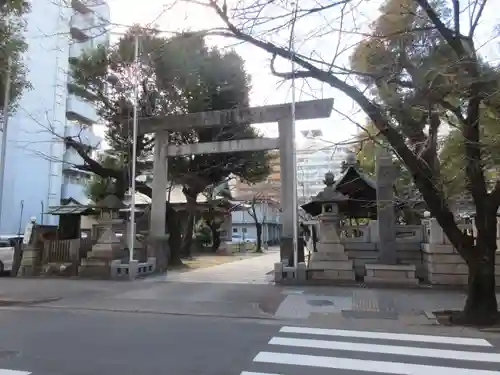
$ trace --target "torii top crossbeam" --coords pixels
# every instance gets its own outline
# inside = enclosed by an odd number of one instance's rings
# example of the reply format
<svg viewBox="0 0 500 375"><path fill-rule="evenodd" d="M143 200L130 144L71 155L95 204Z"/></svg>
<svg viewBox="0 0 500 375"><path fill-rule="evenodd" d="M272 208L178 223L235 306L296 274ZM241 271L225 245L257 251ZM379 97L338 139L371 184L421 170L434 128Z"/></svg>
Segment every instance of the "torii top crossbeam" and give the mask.
<svg viewBox="0 0 500 375"><path fill-rule="evenodd" d="M195 113L173 115L144 118L139 119L139 134L144 134L167 130L183 130L202 127L226 126L237 124L253 124L278 122L291 116L291 103L254 107L238 108L227 110L210 111ZM329 118L333 107L333 98L323 99L296 102L295 107L295 120L301 120L325 118Z"/></svg>

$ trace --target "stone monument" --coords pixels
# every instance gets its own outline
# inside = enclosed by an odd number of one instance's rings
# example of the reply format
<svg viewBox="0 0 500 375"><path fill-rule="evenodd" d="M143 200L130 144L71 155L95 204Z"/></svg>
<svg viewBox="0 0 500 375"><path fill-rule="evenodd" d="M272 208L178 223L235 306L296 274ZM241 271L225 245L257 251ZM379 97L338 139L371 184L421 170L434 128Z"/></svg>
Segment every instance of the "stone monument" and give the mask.
<svg viewBox="0 0 500 375"><path fill-rule="evenodd" d="M321 213L318 217L320 238L317 247L317 252L312 253L309 266L310 272L313 279L327 279L353 281L355 278L353 267L353 261L349 259L340 240L340 226L341 212L340 208L346 207L349 198L335 190L335 183L333 174L330 172L325 175L325 181L326 186L323 192L320 192L314 200L322 205Z"/></svg>
<svg viewBox="0 0 500 375"><path fill-rule="evenodd" d="M379 258L377 264L365 264L366 274L364 281L368 283L413 284L419 284L415 276L416 266L408 264L398 264L397 252L396 229L396 219L394 203L394 184L397 177L391 154L384 148L380 148L377 153L376 164L377 208L377 225L376 223L378 241L377 246L379 254Z"/></svg>
<svg viewBox="0 0 500 375"><path fill-rule="evenodd" d="M41 225L36 223L36 218L32 217L25 228L22 246L23 245L20 265L17 276L39 276L41 271L43 251L44 247L44 236L56 233L57 227L53 226Z"/></svg>

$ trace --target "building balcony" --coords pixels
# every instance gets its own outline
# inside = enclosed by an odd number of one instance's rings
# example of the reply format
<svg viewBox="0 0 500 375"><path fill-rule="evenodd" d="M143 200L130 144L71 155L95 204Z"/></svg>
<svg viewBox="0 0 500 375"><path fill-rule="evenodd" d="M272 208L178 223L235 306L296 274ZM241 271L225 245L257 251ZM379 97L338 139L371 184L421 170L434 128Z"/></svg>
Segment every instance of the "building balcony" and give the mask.
<svg viewBox="0 0 500 375"><path fill-rule="evenodd" d="M92 50L92 42L93 41L90 40L83 42L78 42L74 41L70 44L69 53L69 59L71 62L71 59L76 59L80 58L83 54Z"/></svg>
<svg viewBox="0 0 500 375"><path fill-rule="evenodd" d="M106 1L100 0L71 0L71 5L73 9L77 12L84 14L95 12L99 13L100 15L107 16L104 18L109 19L109 6Z"/></svg>
<svg viewBox="0 0 500 375"><path fill-rule="evenodd" d="M73 173L69 171L65 174L61 190L61 199L67 199L72 198L76 200L82 204L86 204L88 200L87 189L88 184L89 180L89 176L83 174Z"/></svg>
<svg viewBox="0 0 500 375"><path fill-rule="evenodd" d="M104 35L107 36L108 30L109 22L103 19L98 15L94 13L88 13L84 14L80 13L76 13L71 17L70 26L70 32L73 39L80 41L86 41L92 39L97 38Z"/></svg>
<svg viewBox="0 0 500 375"><path fill-rule="evenodd" d="M88 4L88 3L92 3L94 1L82 0L72 0L71 3L72 8L76 11L82 13L89 13L92 11Z"/></svg>
<svg viewBox="0 0 500 375"><path fill-rule="evenodd" d="M83 125L91 125L97 123L99 120L99 116L96 109L94 104L84 99L73 94L69 94L67 99L66 108L66 116L68 120L77 122Z"/></svg>
<svg viewBox="0 0 500 375"><path fill-rule="evenodd" d="M65 129L65 136L74 138L83 144L89 146L96 149L98 145L102 142L102 138L94 134L91 127L83 127L77 123L73 123L69 122Z"/></svg>
<svg viewBox="0 0 500 375"><path fill-rule="evenodd" d="M69 170L74 169L75 164L76 165L81 165L85 162L83 160L74 149L70 148L67 148L64 154L63 159L63 169L65 170Z"/></svg>

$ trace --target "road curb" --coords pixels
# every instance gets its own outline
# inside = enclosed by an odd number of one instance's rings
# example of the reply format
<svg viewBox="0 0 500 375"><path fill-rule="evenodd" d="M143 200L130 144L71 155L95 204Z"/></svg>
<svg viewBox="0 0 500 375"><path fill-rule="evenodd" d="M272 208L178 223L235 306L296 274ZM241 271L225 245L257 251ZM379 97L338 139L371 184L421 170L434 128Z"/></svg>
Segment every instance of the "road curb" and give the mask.
<svg viewBox="0 0 500 375"><path fill-rule="evenodd" d="M25 306L41 304L45 303L49 303L58 301L62 299L62 297L54 297L50 298L30 299L16 299L0 298L0 306Z"/></svg>
<svg viewBox="0 0 500 375"><path fill-rule="evenodd" d="M182 316L199 317L226 318L257 320L268 320L277 321L278 319L271 315L265 315L261 316L253 315L220 314L210 313L195 313L160 311L141 309L106 308L88 307L57 306L51 306L38 304L33 307L48 310L55 310L78 311L114 312L124 313L139 314L162 315ZM14 307L21 305L10 305Z"/></svg>
<svg viewBox="0 0 500 375"><path fill-rule="evenodd" d="M429 321L431 321L432 324L437 325L441 325L438 320L435 314L431 311L424 311L424 314Z"/></svg>

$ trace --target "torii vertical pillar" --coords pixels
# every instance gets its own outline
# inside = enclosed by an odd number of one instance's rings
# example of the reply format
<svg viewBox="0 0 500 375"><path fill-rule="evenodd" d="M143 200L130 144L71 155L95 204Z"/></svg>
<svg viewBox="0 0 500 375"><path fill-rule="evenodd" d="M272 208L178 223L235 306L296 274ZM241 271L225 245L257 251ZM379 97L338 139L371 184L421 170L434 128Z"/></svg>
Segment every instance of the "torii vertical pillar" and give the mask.
<svg viewBox="0 0 500 375"><path fill-rule="evenodd" d="M297 219L297 215L294 215L294 210L297 211L297 204L294 204L293 194L296 193L296 182L293 177L295 167L293 157L294 142L293 135L293 122L291 118L286 118L279 121L279 132L280 136L279 141L280 167L281 181L281 205L282 211L280 217L282 228L280 243L280 256L281 260L288 259L288 265L292 267L293 257L293 241L294 219Z"/></svg>
<svg viewBox="0 0 500 375"><path fill-rule="evenodd" d="M166 229L166 199L168 164L167 154L168 144L168 133L165 131L156 132L154 155L152 191L152 200L150 222L150 235L155 242L161 241L165 239Z"/></svg>

